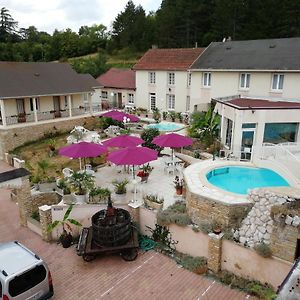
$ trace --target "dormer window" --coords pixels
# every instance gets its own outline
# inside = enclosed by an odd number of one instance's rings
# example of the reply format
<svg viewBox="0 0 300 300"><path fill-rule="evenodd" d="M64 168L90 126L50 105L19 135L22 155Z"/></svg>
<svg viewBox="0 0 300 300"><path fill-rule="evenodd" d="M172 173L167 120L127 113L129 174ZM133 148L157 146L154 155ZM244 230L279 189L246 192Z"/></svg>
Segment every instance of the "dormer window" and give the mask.
<svg viewBox="0 0 300 300"><path fill-rule="evenodd" d="M272 90L278 91L282 91L283 88L284 76L283 74L273 74L272 83Z"/></svg>

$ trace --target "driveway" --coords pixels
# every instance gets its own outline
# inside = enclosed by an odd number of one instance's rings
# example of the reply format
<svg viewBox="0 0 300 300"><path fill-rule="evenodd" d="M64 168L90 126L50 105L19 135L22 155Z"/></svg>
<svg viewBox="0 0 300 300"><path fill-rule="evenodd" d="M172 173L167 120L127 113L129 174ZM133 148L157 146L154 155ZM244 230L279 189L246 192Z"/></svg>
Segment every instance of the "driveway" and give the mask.
<svg viewBox="0 0 300 300"><path fill-rule="evenodd" d="M76 255L74 247L64 249L55 243L50 244L43 241L38 235L19 225L19 221L17 205L10 200L10 193L6 190L0 190L0 242L18 240L34 251L47 262L52 273L55 295L54 300L71 300L82 299L86 300L105 299L123 300L130 299L139 300L156 299L172 300L183 299L227 300L247 299L248 297L243 293L233 290L214 281L187 271L177 266L175 262L167 257L152 251L141 253L134 262L125 262L117 255L98 257L95 261L88 263Z"/></svg>

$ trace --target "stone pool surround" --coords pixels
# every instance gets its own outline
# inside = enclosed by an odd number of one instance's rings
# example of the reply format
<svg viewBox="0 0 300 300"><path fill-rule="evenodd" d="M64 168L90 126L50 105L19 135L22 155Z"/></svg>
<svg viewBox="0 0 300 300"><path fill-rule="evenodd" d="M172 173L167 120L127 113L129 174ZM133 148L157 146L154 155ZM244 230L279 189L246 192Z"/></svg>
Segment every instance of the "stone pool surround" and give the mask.
<svg viewBox="0 0 300 300"><path fill-rule="evenodd" d="M244 196L223 190L213 185L207 180L206 175L209 171L218 168L231 166L250 167L258 167L249 162L232 161L224 160L206 160L201 162L193 164L185 169L184 173L187 189L187 194L186 199L188 212L193 222L197 224L204 223L211 223L216 221L220 223L224 226L234 227L240 225L241 219L246 216L249 209L254 205L248 195Z"/></svg>

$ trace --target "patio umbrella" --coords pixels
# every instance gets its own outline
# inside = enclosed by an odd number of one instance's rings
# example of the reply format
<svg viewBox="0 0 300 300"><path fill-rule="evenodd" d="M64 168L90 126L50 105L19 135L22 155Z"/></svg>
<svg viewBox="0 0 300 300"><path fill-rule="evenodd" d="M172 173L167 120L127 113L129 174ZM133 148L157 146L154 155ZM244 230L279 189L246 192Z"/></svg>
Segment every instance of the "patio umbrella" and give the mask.
<svg viewBox="0 0 300 300"><path fill-rule="evenodd" d="M145 142L141 138L133 136L125 135L119 135L121 136L114 137L110 139L103 142L103 145L107 147L120 147L118 148L132 147L140 145Z"/></svg>
<svg viewBox="0 0 300 300"><path fill-rule="evenodd" d="M109 117L115 120L120 122L124 122L125 119L125 124L129 119L129 122L138 122L140 120L137 116L125 113L121 111L115 110L111 110L113 111L109 111L103 114L102 113L102 117Z"/></svg>
<svg viewBox="0 0 300 300"><path fill-rule="evenodd" d="M60 155L72 158L79 158L80 164L80 170L81 168L81 158L96 157L102 154L107 151L107 148L102 145L86 142L82 142L74 144L73 144L63 147L59 149L59 153Z"/></svg>
<svg viewBox="0 0 300 300"><path fill-rule="evenodd" d="M174 133L172 133L168 134L160 135L154 138L152 142L153 143L161 147L168 147L172 148L172 161L174 158L174 148L178 148L190 145L194 142L193 141L191 138L178 134Z"/></svg>
<svg viewBox="0 0 300 300"><path fill-rule="evenodd" d="M108 155L107 159L117 165L132 165L133 167L133 178L135 181L134 169L134 165L141 165L146 163L157 159L158 154L156 151L146 147L126 147L128 148L121 149L113 152ZM134 197L133 202L135 202L136 192L136 184L134 180Z"/></svg>

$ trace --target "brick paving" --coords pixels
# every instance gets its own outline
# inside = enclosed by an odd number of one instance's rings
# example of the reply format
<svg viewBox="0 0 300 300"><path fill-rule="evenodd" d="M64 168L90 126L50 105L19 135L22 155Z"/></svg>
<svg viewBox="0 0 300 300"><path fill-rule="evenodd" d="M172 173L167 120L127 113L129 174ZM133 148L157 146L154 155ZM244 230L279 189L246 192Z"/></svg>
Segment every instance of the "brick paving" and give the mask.
<svg viewBox="0 0 300 300"><path fill-rule="evenodd" d="M129 299L140 300L154 299L175 300L180 299L187 300L191 299L212 300L229 300L248 299L246 294L233 290L214 281L187 271L177 266L175 262L167 257L152 251L141 253L134 262L125 262L117 255L102 256L90 263L85 262L75 254L75 248L64 249L55 243L50 244L42 241L38 235L19 225L17 205L11 201L7 190L0 190L0 242L18 240L41 256L47 262L52 273L55 293L54 300L73 300L80 299L89 300L104 299L125 300Z"/></svg>

